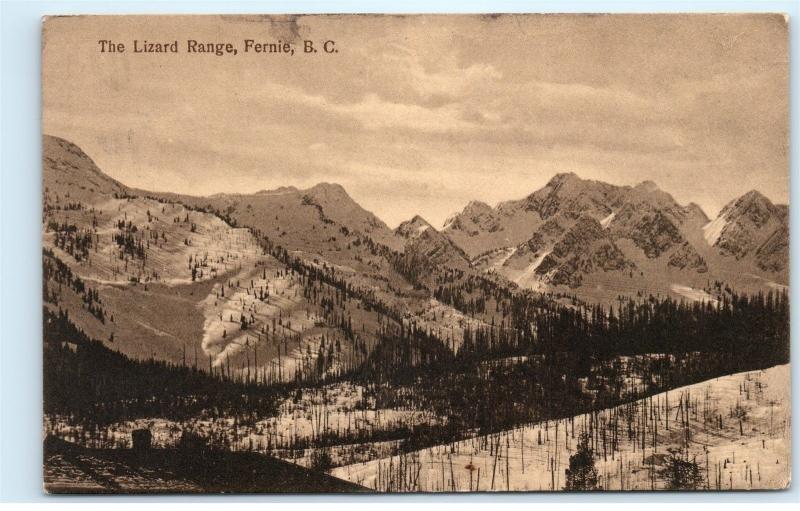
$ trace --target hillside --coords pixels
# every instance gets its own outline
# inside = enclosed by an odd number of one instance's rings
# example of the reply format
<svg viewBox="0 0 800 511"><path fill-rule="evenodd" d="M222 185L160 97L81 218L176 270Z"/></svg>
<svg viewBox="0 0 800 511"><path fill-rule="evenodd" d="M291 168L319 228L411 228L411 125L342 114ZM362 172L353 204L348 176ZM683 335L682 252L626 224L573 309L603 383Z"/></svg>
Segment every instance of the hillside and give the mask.
<svg viewBox="0 0 800 511"><path fill-rule="evenodd" d="M375 341L372 335L382 324L395 323L403 316L426 313L429 294L419 292L392 264L404 248L403 241L372 214L360 208L340 186L323 183L304 191L291 188L245 195L220 195L204 198L136 191L106 176L80 148L61 139L45 136L43 157L44 189L43 257L46 305L54 311L65 309L80 329L126 355L140 359L151 358L268 380L288 380L302 374L340 372L367 355ZM437 240L452 248L447 238Z"/></svg>
<svg viewBox="0 0 800 511"><path fill-rule="evenodd" d="M52 137L44 137L45 212L43 230L45 277L45 302L54 310L65 308L82 331L131 357L157 359L202 367L225 366L229 371L263 373L265 378L292 378L310 356L316 357L323 338L333 341L343 335L338 327L322 319L323 311L303 294L304 282L281 262L267 252L248 228L234 228L216 215L176 201L144 197L103 174L86 154L71 143ZM348 341L336 356L345 357L354 346Z"/></svg>
<svg viewBox="0 0 800 511"><path fill-rule="evenodd" d="M217 194L207 197L197 197L167 193L139 192L144 195L182 202L196 208L217 212L223 217L259 230L265 235L302 250L341 250L346 243L350 232L359 233L391 248L400 249L401 243L387 226L373 214L360 207L339 184L321 183L304 190L293 187L282 187L275 190L265 190L249 194Z"/></svg>
<svg viewBox="0 0 800 511"><path fill-rule="evenodd" d="M588 432L600 488L607 490L651 490L674 489L744 490L787 488L791 479L790 432L792 416L785 391L789 388L790 370L787 364L760 371L740 373L676 389L614 408L555 421L550 421L396 456L336 468L330 472L335 476L381 491L561 491L565 484L565 472L582 433ZM680 458L696 462L700 470L700 480L693 486L674 488L665 472L671 448Z"/></svg>
<svg viewBox="0 0 800 511"><path fill-rule="evenodd" d="M368 492L366 488L288 463L254 453L203 452L175 449L89 449L48 436L44 443L45 468L43 489L50 494L119 493L140 494L144 493L173 494L225 493L243 493Z"/></svg>
<svg viewBox="0 0 800 511"><path fill-rule="evenodd" d="M53 203L68 207L70 203L84 202L92 203L110 196L126 196L129 192L128 188L105 174L97 167L93 160L74 144L66 140L46 134L43 138L43 187L45 195L45 204L49 200Z"/></svg>

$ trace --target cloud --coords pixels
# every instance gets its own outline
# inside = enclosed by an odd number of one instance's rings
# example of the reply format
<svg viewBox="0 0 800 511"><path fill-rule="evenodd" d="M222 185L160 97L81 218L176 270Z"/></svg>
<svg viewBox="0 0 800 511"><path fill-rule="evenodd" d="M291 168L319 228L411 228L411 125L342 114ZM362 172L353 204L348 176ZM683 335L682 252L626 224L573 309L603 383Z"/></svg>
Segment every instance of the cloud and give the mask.
<svg viewBox="0 0 800 511"><path fill-rule="evenodd" d="M626 184L652 179L682 201L696 200L710 213L734 196L756 187L778 202L788 200L788 52L785 25L774 17L744 16L606 16L396 17L302 17L264 23L262 18L213 17L148 19L146 34L228 39L336 36L339 53L334 57L138 57L98 55L91 41L112 29L122 38L142 37L142 25L123 19L80 18L71 32L62 23L49 27L44 55L44 130L78 142L110 175L136 186L199 194L232 191L246 192L285 185L308 186L317 181L341 182L356 199L391 224L419 213L435 224L473 198L493 202L521 197L545 183L555 172L571 170L585 177Z"/></svg>

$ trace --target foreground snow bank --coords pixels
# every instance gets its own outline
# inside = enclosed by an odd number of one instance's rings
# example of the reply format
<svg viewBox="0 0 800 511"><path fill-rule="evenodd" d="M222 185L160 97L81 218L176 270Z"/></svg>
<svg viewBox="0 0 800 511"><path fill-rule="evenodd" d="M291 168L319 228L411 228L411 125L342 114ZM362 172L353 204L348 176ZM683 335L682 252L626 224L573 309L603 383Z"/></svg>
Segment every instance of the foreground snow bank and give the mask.
<svg viewBox="0 0 800 511"><path fill-rule="evenodd" d="M599 486L608 490L638 490L665 489L669 485L659 474L671 449L699 466L703 481L696 489L779 489L788 486L791 475L791 455L790 366L783 365L764 370L735 374L676 389L618 407L556 421L550 421L405 454L337 468L331 471L332 475L381 491L550 491L563 489L570 455L574 453L581 433L590 433Z"/></svg>

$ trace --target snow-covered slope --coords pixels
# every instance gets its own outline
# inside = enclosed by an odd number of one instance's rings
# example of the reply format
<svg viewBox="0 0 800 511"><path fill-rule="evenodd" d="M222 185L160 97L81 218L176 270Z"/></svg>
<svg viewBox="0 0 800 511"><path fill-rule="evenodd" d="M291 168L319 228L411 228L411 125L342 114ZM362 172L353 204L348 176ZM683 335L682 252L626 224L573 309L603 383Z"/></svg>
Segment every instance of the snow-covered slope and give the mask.
<svg viewBox="0 0 800 511"><path fill-rule="evenodd" d="M711 247L716 244L727 224L727 221L724 214L720 214L719 216L704 226L703 227L704 238Z"/></svg>
<svg viewBox="0 0 800 511"><path fill-rule="evenodd" d="M599 485L608 490L637 490L666 489L669 483L660 475L670 448L684 459L696 462L701 471L702 481L696 489L744 490L787 487L791 478L791 457L790 366L782 365L765 370L735 374L676 389L628 404L590 414L523 427L383 459L340 467L331 471L332 475L381 491L549 491L563 489L565 482L565 471L582 432L591 432L591 444Z"/></svg>

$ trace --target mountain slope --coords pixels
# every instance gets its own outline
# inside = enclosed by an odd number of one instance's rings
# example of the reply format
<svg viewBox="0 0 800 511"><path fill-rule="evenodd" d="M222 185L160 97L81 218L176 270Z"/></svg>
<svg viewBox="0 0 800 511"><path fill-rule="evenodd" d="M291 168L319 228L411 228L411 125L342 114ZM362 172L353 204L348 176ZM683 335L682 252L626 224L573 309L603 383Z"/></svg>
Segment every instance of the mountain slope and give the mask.
<svg viewBox="0 0 800 511"><path fill-rule="evenodd" d="M541 261L535 270L538 275L548 276L548 281L555 285L567 285L574 288L581 284L583 274L590 273L596 270L609 271L616 271L636 268L635 264L627 260L624 255L614 242L609 234L598 221L590 217L581 217L553 247Z"/></svg>
<svg viewBox="0 0 800 511"><path fill-rule="evenodd" d="M395 235L405 240L415 239L421 235L426 229L433 229L432 225L420 216L416 214L412 219L402 222L394 231Z"/></svg>
<svg viewBox="0 0 800 511"><path fill-rule="evenodd" d="M64 139L47 135L43 135L43 163L45 171L43 175L43 182L45 194L45 204L67 204L71 202L80 202L91 203L114 195L123 196L129 193L128 188L105 174L97 167L93 160L74 144Z"/></svg>
<svg viewBox="0 0 800 511"><path fill-rule="evenodd" d="M728 203L720 212L717 218L704 226L705 238L709 245L718 249L719 254L750 262L765 272L783 273L788 267L788 208L775 205L757 191L751 191Z"/></svg>
<svg viewBox="0 0 800 511"><path fill-rule="evenodd" d="M303 191L290 187L250 194L197 197L132 189L106 176L80 148L55 137L44 137L44 163L43 282L45 306L54 312L62 309L81 331L132 358L163 360L241 378L256 378L267 381L322 377L361 364L379 340L378 332L410 321L428 324L432 308L438 318L460 318L452 306L434 302L432 290L418 285L396 269L406 247L434 275L456 268L468 269L467 259L449 240L432 228L412 240L403 239L353 201L340 185L323 183Z"/></svg>
<svg viewBox="0 0 800 511"><path fill-rule="evenodd" d="M78 328L112 348L136 359L150 358L265 379L289 379L308 371L334 371L352 357L357 342L363 352L368 348L367 340L356 340L347 325L353 323L373 331L382 320L380 314L365 307L358 297L338 298L335 314L324 304L338 293L333 283L322 283L308 276L303 278L288 266L289 260L280 260L266 252L262 242L246 227L234 227L217 215L173 194L156 194L131 189L105 175L79 147L61 139L45 136L43 143L44 214L43 223L43 282L45 306L53 311L64 310ZM343 227L322 219L320 208L332 209L341 204L343 190L328 184L303 192L286 188L273 195L293 198L271 203L277 210L294 208L303 212L309 230L328 231L323 237L345 237ZM347 249L346 244L362 240L350 234L339 249L351 260L359 255L356 249L370 253L365 244ZM364 220L379 229L386 228L367 215ZM315 265L310 257L304 264Z"/></svg>
<svg viewBox="0 0 800 511"><path fill-rule="evenodd" d="M218 194L207 197L199 197L166 193L141 192L144 194L182 202L197 208L215 212L236 223L257 229L266 236L292 248L311 251L341 248L341 241L351 233L358 233L390 248L399 249L403 244L386 225L372 213L365 210L354 201L339 184L321 183L304 190L293 187L282 187L275 190L261 191L250 194Z"/></svg>
<svg viewBox="0 0 800 511"><path fill-rule="evenodd" d="M681 205L649 180L631 188L583 179L572 173L557 174L541 189L520 200L500 203L494 208L474 202L449 219L443 232L469 255L473 266L502 275L522 286L540 290L565 287L580 293L592 286L588 299L610 299L616 295L670 292L674 285L706 287L710 279L723 280L744 288L756 288L787 281L785 270L788 260L786 208L773 205L760 194L748 193L725 208L718 219L710 221L697 204ZM579 222L581 232L589 237L584 243L574 244L568 239ZM591 245L602 230L608 243L599 251ZM586 230L588 218L594 220L593 229ZM558 257L553 252L557 245L562 252Z"/></svg>

